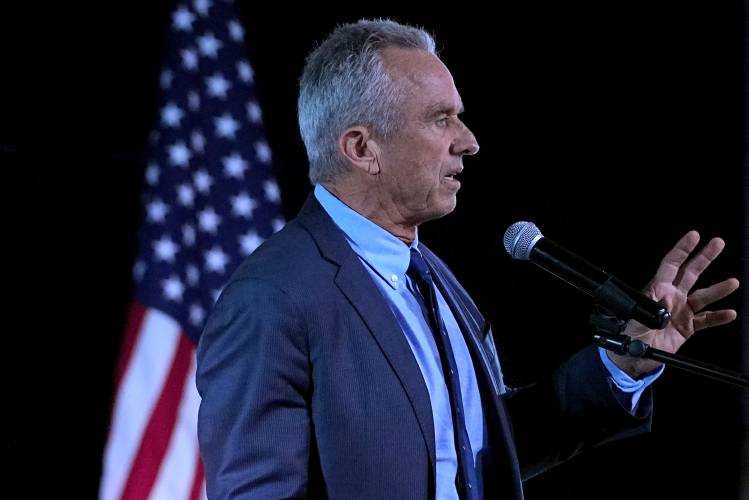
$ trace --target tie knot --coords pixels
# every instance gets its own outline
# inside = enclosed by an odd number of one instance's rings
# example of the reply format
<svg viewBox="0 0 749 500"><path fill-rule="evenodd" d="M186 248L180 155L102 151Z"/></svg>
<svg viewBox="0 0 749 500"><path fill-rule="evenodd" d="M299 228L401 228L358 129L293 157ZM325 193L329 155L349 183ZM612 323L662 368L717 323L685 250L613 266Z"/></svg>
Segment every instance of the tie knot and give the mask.
<svg viewBox="0 0 749 500"><path fill-rule="evenodd" d="M421 254L416 250L412 248L410 251L410 261L407 273L410 277L419 279L420 281L427 282L431 282L431 276L427 265Z"/></svg>

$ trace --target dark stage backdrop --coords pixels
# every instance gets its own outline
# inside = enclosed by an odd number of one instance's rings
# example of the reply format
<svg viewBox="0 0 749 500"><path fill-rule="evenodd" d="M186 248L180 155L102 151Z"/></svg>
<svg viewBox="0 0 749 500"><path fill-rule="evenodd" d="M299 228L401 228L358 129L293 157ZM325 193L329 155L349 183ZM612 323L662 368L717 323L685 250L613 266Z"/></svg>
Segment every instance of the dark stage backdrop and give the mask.
<svg viewBox="0 0 749 500"><path fill-rule="evenodd" d="M745 132L745 7L739 2L603 2L571 5L567 2L499 2L489 7L468 6L329 9L287 5L261 13L254 2L239 3L287 218L293 217L309 191L304 150L295 125L296 85L306 52L338 23L365 17L389 17L423 26L435 33L443 59L452 72L466 108L465 120L477 136L482 152L466 160L457 211L422 228L421 238L446 260L492 322L507 378L514 384L530 383L591 340L586 324L590 300L532 265L512 262L501 247L503 229L516 220L534 220L545 234L635 286L644 286L667 250L689 229L726 239L726 250L705 275L702 284L743 274L742 233L747 222L743 201ZM54 486L89 499L96 494L112 396L112 377L130 294L147 135L154 118L162 43L171 18L167 2L47 8L4 17L0 135L7 196L23 195L5 214L19 252L32 259L25 270L11 264L8 275L23 270L19 285L5 285L16 301L9 320L7 362L12 425L6 443L19 473L60 475ZM739 498L741 436L746 432L739 389L668 368L657 384L653 434L594 450L526 483L529 500L565 498ZM682 354L739 371L742 348L739 322L695 336ZM740 310L746 294L738 293L722 304Z"/></svg>

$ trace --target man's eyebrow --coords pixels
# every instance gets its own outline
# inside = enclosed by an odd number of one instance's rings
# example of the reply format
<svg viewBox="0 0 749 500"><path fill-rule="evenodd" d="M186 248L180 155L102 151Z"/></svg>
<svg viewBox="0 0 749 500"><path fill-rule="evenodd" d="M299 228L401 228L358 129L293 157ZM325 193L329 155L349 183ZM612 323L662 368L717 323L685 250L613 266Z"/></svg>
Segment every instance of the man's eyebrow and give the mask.
<svg viewBox="0 0 749 500"><path fill-rule="evenodd" d="M428 108L425 114L428 117L437 116L441 114L462 114L465 110L462 101L457 108L451 104L442 103L438 103L433 105Z"/></svg>

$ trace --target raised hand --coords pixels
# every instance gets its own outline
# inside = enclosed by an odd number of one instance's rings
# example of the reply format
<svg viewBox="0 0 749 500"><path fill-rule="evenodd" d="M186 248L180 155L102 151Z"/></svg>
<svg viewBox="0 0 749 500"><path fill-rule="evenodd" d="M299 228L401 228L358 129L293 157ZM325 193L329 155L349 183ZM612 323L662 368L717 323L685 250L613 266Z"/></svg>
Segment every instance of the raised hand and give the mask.
<svg viewBox="0 0 749 500"><path fill-rule="evenodd" d="M698 251L690 256L699 243L700 237L696 231L690 231L680 239L662 260L654 277L644 291L650 298L665 305L672 315L670 323L662 330L651 330L636 321L630 321L623 333L644 342L654 348L673 353L677 351L695 332L712 327L732 322L738 314L733 309L705 310L706 307L734 292L739 286L739 281L735 278L730 278L707 287L692 290L700 275L722 251L725 245L722 239L714 238ZM635 378L660 366L658 362L647 359L634 358L608 353L612 360L629 375Z"/></svg>

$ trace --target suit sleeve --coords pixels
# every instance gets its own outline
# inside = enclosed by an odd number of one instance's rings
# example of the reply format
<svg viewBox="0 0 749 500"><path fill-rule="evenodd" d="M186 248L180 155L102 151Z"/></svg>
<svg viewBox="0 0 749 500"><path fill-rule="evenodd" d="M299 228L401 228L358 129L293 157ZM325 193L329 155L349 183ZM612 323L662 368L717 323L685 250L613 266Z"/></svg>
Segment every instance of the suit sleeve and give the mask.
<svg viewBox="0 0 749 500"><path fill-rule="evenodd" d="M244 279L230 284L224 291L209 319L198 346L196 384L202 399L198 419L198 436L206 476L208 497L212 499L289 498L306 496L310 455L311 427L308 406L311 387L306 335L300 317L287 294L266 282L253 279Z"/></svg>
<svg viewBox="0 0 749 500"><path fill-rule="evenodd" d="M522 475L524 480L566 460L584 450L604 443L650 431L652 408L652 388L647 388L633 413L621 404L615 396L612 384L594 346L590 346L577 353L568 361L555 370L549 380L509 393L505 400L511 418Z"/></svg>

